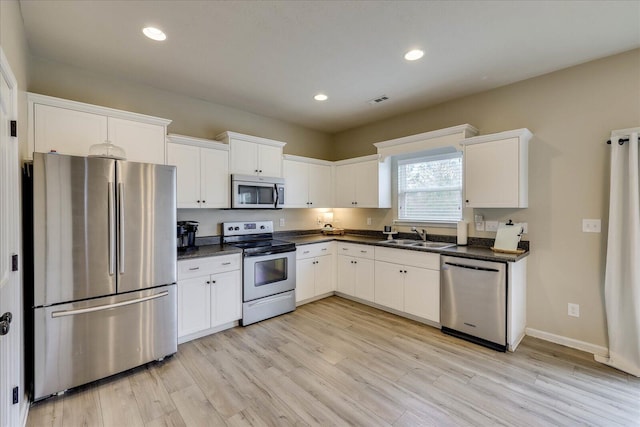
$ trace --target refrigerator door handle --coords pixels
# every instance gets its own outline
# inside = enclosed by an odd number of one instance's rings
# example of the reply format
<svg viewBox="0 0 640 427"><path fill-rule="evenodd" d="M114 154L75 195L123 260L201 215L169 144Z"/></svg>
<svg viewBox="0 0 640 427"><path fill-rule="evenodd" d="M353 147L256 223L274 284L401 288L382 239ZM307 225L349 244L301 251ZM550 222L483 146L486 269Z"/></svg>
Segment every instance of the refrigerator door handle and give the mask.
<svg viewBox="0 0 640 427"><path fill-rule="evenodd" d="M98 311L135 304L159 298L163 297L168 295L168 291L165 291L149 296L134 299L111 304L97 306L79 309L71 310L58 311L52 312L51 317L55 318L93 312Z"/></svg>
<svg viewBox="0 0 640 427"><path fill-rule="evenodd" d="M124 239L125 219L124 211L125 211L124 205L125 201L124 192L124 183L118 183L118 210L119 214L118 235L118 260L119 270L120 274L124 274L125 270L124 257L125 259L125 243Z"/></svg>
<svg viewBox="0 0 640 427"><path fill-rule="evenodd" d="M115 255L116 248L115 235L116 231L116 227L115 220L116 222L115 203L115 184L109 181L108 186L108 230L109 252L109 274L114 276L115 272L116 253Z"/></svg>

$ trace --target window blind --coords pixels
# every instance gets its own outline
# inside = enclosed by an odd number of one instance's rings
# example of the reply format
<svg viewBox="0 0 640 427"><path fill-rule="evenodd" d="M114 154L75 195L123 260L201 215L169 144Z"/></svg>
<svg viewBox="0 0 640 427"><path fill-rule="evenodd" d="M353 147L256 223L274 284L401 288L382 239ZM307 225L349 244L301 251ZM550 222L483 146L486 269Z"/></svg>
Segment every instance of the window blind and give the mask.
<svg viewBox="0 0 640 427"><path fill-rule="evenodd" d="M457 152L441 155L398 160L398 219L412 221L456 222L462 218L462 152Z"/></svg>

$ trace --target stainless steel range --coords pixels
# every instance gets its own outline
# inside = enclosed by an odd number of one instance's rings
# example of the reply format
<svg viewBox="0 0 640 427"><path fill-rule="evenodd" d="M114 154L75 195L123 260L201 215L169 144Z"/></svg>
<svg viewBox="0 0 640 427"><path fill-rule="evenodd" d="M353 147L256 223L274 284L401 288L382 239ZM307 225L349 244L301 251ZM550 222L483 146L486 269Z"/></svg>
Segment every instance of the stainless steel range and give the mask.
<svg viewBox="0 0 640 427"><path fill-rule="evenodd" d="M296 264L295 247L294 243L273 239L273 221L255 221L251 222L226 222L222 224L223 234L222 242L243 249L243 311L241 324L245 326L266 319L295 310Z"/></svg>

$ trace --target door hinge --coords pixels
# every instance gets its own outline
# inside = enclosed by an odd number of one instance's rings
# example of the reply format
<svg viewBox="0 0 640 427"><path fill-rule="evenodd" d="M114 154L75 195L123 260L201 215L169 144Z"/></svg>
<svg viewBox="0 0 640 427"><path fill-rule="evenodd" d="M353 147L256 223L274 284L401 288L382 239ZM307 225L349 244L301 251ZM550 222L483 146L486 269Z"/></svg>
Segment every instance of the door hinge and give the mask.
<svg viewBox="0 0 640 427"><path fill-rule="evenodd" d="M13 399L13 404L15 404L19 403L19 387L17 386L15 387L14 387L12 391Z"/></svg>
<svg viewBox="0 0 640 427"><path fill-rule="evenodd" d="M12 270L13 272L18 271L18 254L13 254L12 257L11 261L12 263Z"/></svg>
<svg viewBox="0 0 640 427"><path fill-rule="evenodd" d="M13 137L17 137L17 121L15 120L11 120L10 123L10 136Z"/></svg>

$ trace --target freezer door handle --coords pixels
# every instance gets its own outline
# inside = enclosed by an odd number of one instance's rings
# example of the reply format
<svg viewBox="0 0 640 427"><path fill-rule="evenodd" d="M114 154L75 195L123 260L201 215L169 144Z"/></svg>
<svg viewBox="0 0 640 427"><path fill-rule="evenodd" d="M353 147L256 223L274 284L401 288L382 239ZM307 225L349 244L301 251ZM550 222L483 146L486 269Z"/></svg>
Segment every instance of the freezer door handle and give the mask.
<svg viewBox="0 0 640 427"><path fill-rule="evenodd" d="M108 186L108 231L109 253L109 275L115 275L116 249L116 227L115 220L116 222L115 203L115 184L109 181Z"/></svg>
<svg viewBox="0 0 640 427"><path fill-rule="evenodd" d="M52 312L51 317L54 318L69 316L105 310L120 307L139 303L163 297L168 295L170 293L168 291L165 291L149 296L134 299L111 304L97 306L79 309L71 310L58 311Z"/></svg>
<svg viewBox="0 0 640 427"><path fill-rule="evenodd" d="M124 238L125 222L125 217L124 213L125 209L124 205L125 201L124 190L124 183L118 183L118 201L119 221L118 228L119 232L118 239L118 247L119 245L118 258L119 270L120 274L124 274L125 270L125 265L124 260L125 256L125 243Z"/></svg>

